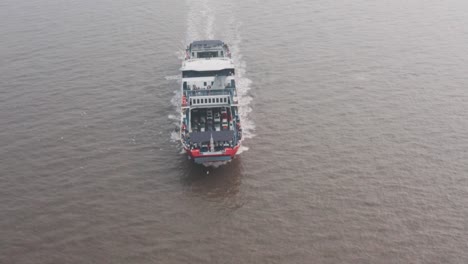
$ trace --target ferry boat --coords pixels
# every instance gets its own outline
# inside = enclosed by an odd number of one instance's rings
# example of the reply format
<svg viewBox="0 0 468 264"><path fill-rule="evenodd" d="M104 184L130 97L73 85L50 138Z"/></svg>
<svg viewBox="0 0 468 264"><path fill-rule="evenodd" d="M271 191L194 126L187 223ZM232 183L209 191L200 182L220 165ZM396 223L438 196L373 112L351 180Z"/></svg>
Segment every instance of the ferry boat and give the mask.
<svg viewBox="0 0 468 264"><path fill-rule="evenodd" d="M185 58L181 66L182 78L181 92L182 91L180 136L182 144L189 157L196 163L203 164L222 161L229 161L235 156L241 144L242 138L242 131L239 112L235 76L235 68L231 56L228 45L219 40L202 40L193 42L187 47Z"/></svg>

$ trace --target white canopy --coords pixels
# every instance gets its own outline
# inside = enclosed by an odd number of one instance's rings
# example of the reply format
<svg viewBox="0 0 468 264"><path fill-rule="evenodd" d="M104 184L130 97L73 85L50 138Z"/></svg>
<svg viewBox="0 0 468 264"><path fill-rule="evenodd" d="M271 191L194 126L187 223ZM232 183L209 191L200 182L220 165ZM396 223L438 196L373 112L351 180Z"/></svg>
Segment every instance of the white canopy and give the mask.
<svg viewBox="0 0 468 264"><path fill-rule="evenodd" d="M188 60L184 62L182 67L181 70L184 71L216 71L226 69L230 69L234 68L234 65L230 59L222 58L214 58L210 59L200 59Z"/></svg>

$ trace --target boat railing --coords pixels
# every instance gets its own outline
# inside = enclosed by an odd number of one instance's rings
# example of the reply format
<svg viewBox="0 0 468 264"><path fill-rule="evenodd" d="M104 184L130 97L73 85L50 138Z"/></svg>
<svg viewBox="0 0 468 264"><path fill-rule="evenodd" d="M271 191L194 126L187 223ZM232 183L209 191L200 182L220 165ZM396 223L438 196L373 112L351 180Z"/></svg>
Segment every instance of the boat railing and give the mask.
<svg viewBox="0 0 468 264"><path fill-rule="evenodd" d="M186 90L184 91L186 96L190 97L193 96L203 96L222 95L229 95L232 97L235 93L234 94L234 89L230 88L227 88L223 89L210 89L190 90Z"/></svg>
<svg viewBox="0 0 468 264"><path fill-rule="evenodd" d="M230 96L228 95L212 95L208 96L201 96L189 97L188 101L191 107L213 107L218 106L218 107L222 105L225 106L229 106L231 102Z"/></svg>
<svg viewBox="0 0 468 264"><path fill-rule="evenodd" d="M225 57L207 57L203 58L193 57L189 55L186 54L185 59L185 61L189 62L193 61L206 60L212 60L210 59L219 60L226 60L226 61L231 59L230 54Z"/></svg>

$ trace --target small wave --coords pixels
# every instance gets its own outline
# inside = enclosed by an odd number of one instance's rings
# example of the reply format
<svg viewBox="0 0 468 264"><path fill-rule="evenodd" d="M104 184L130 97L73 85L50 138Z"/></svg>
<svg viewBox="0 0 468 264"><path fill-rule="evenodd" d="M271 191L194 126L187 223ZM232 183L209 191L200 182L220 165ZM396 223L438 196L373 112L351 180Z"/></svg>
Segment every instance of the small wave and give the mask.
<svg viewBox="0 0 468 264"><path fill-rule="evenodd" d="M174 131L172 131L170 135L171 141L174 142L179 142L180 140L180 134L178 132Z"/></svg>
<svg viewBox="0 0 468 264"><path fill-rule="evenodd" d="M202 163L203 166L208 167L217 168L224 165L225 165L232 161L231 160L227 161L216 161L212 162Z"/></svg>
<svg viewBox="0 0 468 264"><path fill-rule="evenodd" d="M178 117L177 116L173 114L169 114L168 117L168 118L172 120L179 121Z"/></svg>
<svg viewBox="0 0 468 264"><path fill-rule="evenodd" d="M175 108L177 113L180 113L181 109L181 102L182 98L181 96L181 92L180 90L176 90L174 91L174 95L171 99L171 103Z"/></svg>
<svg viewBox="0 0 468 264"><path fill-rule="evenodd" d="M165 79L168 80L180 80L181 78L181 76L179 75L174 75L170 76L165 76Z"/></svg>
<svg viewBox="0 0 468 264"><path fill-rule="evenodd" d="M180 60L184 60L186 54L184 44L185 46L185 42L181 41L179 51L178 49L175 53L176 57ZM180 75L176 75L178 76L177 80L181 81L181 79Z"/></svg>
<svg viewBox="0 0 468 264"><path fill-rule="evenodd" d="M241 145L239 149L236 154L237 155L238 155L244 152L244 151L248 151L249 149L247 146Z"/></svg>

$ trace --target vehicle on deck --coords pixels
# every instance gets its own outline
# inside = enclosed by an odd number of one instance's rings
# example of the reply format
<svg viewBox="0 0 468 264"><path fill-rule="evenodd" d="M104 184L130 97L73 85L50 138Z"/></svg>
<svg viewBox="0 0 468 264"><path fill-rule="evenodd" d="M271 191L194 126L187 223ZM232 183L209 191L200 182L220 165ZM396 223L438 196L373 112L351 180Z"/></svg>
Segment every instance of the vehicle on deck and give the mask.
<svg viewBox="0 0 468 264"><path fill-rule="evenodd" d="M228 122L226 118L223 118L222 123L222 129L224 130L228 130L229 128Z"/></svg>
<svg viewBox="0 0 468 264"><path fill-rule="evenodd" d="M231 160L237 152L241 144L241 128L236 125L240 120L233 123L232 116L237 117L239 112L237 101L237 93L235 79L235 68L230 55L229 47L223 42L219 40L202 40L193 42L187 47L185 59L182 64L182 86L181 127L180 131L182 144L189 157L197 163L206 163Z"/></svg>

